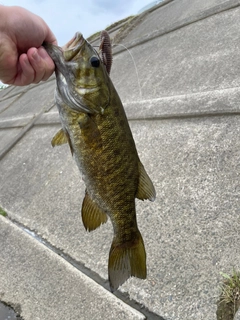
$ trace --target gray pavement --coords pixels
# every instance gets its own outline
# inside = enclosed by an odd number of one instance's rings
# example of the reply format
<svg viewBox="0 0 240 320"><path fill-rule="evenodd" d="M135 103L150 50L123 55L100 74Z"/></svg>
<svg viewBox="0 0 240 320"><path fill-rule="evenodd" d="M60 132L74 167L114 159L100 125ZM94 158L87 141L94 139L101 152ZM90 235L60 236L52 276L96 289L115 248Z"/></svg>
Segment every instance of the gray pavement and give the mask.
<svg viewBox="0 0 240 320"><path fill-rule="evenodd" d="M20 306L24 320L57 317L60 309L63 319L126 319L156 318L168 320L197 319L215 319L221 280L220 272L231 273L233 268L240 269L239 233L240 221L239 211L240 173L240 105L240 1L188 0L167 0L124 27L113 30L112 36L121 39L121 31L127 35L120 42L130 48L130 54L115 46L112 78L125 106L140 157L156 188L157 198L154 203L137 201L137 212L138 224L143 236L147 253L148 276L146 280L130 279L119 290L123 295L115 297L106 290L108 254L112 239L112 227L110 222L91 233L86 233L81 221L80 211L85 187L67 145L52 149L50 142L53 135L60 127L57 111L53 101L54 77L46 83L24 88L10 88L0 91L0 206L7 212L8 218L0 218L0 260L5 272L0 274L0 300L14 306ZM19 229L19 224L32 231L55 248L89 270L88 276L75 268L41 242ZM133 298L140 313L120 300L125 294L128 303ZM148 308L152 314L141 312L140 306ZM101 280L93 283L93 274L97 274Z"/></svg>
<svg viewBox="0 0 240 320"><path fill-rule="evenodd" d="M0 257L1 273L5 276L0 278L0 297L10 304L14 301L13 305L16 310L25 319L54 319L58 320L75 319L146 319L143 315L123 303L113 295L77 270L59 256L48 249L16 226L11 222L0 216L1 224L0 243L1 241L1 253Z"/></svg>

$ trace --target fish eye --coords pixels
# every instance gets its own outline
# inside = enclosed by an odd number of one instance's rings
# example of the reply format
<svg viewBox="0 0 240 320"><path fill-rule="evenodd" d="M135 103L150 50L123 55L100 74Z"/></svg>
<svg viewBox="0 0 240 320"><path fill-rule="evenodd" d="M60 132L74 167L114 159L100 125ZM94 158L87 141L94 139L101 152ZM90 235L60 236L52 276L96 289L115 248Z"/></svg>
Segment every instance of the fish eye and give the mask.
<svg viewBox="0 0 240 320"><path fill-rule="evenodd" d="M96 68L100 66L100 61L98 57L94 56L92 58L91 56L90 62L92 67Z"/></svg>

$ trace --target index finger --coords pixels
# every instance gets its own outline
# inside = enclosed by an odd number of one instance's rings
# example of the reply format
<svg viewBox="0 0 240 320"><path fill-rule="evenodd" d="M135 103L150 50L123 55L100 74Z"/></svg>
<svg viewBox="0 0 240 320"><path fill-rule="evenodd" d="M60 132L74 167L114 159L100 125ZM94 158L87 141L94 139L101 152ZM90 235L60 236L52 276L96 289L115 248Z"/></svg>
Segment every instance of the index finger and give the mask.
<svg viewBox="0 0 240 320"><path fill-rule="evenodd" d="M59 44L57 42L57 40L55 36L49 27L46 25L47 29L46 32L47 30L46 36L45 34L45 39L44 41L48 42L55 45Z"/></svg>

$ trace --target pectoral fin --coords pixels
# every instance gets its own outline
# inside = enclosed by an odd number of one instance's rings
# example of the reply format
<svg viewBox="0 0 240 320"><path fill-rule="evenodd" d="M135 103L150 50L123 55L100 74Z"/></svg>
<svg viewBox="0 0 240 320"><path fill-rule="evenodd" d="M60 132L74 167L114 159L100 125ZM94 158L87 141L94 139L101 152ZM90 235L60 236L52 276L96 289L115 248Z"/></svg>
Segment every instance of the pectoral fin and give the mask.
<svg viewBox="0 0 240 320"><path fill-rule="evenodd" d="M108 218L106 214L90 197L86 191L85 197L83 201L82 208L82 219L85 229L90 232L90 231L94 230L100 226L102 224L106 223Z"/></svg>
<svg viewBox="0 0 240 320"><path fill-rule="evenodd" d="M51 143L53 147L58 146L64 144L68 142L68 139L66 134L63 129L60 129L54 136L51 141Z"/></svg>
<svg viewBox="0 0 240 320"><path fill-rule="evenodd" d="M151 201L154 201L156 197L156 192L152 182L145 170L145 169L141 162L139 160L139 182L138 189L136 195L137 198L141 200L148 199Z"/></svg>
<svg viewBox="0 0 240 320"><path fill-rule="evenodd" d="M69 144L72 155L73 155L73 150L70 138L68 132L63 130L64 129L60 129L54 136L51 141L51 143L53 147L63 145L63 144L68 143Z"/></svg>

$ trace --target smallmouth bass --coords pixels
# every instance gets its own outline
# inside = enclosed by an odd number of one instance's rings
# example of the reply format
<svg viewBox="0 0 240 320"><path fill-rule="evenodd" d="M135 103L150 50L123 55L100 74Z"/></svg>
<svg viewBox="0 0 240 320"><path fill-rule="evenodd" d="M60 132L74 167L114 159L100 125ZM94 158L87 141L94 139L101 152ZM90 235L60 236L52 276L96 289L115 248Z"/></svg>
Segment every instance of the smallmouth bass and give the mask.
<svg viewBox="0 0 240 320"><path fill-rule="evenodd" d="M62 48L44 42L44 47L55 63L55 69L57 85L55 94L55 98L61 120L62 128L52 139L52 146L68 143L79 169L82 173L84 182L86 186L86 191L82 206L82 219L86 230L91 231L97 228L106 221L109 216L113 226L114 236L109 254L108 271L111 292L115 290L130 277L134 276L142 279L146 279L146 254L142 237L137 227L135 204L135 197L142 200L147 199L154 201L156 195L154 187L139 158L130 128L120 99L109 76L111 56L109 49L104 49L109 43L109 36L104 30L100 50L105 51L100 54L79 33Z"/></svg>

